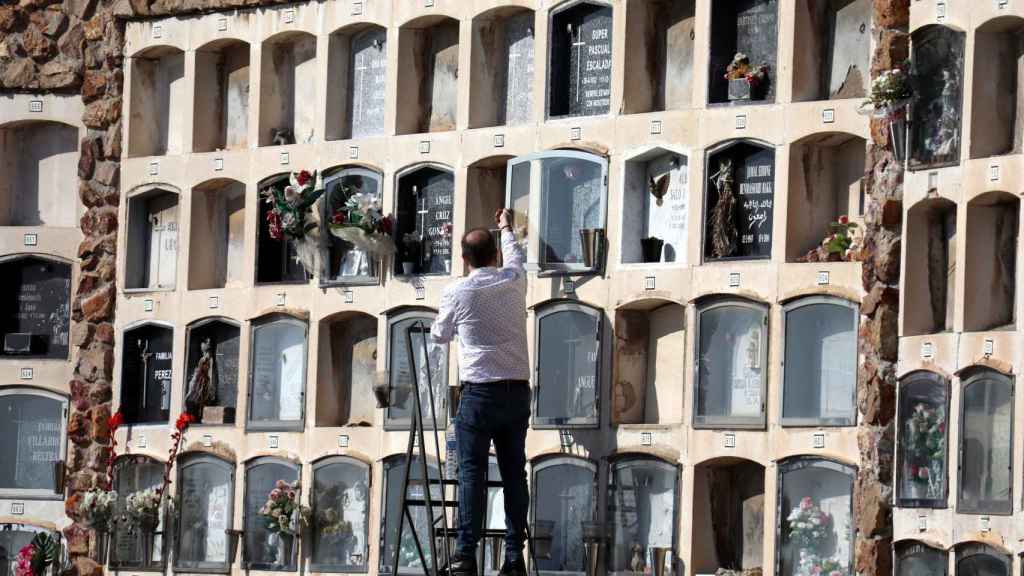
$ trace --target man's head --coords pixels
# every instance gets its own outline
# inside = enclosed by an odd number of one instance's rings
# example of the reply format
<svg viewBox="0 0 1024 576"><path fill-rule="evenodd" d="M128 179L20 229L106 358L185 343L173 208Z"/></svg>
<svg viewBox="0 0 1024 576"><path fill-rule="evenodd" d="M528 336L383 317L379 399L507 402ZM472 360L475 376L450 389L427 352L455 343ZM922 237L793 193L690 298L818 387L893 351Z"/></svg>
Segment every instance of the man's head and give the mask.
<svg viewBox="0 0 1024 576"><path fill-rule="evenodd" d="M489 230L485 228L474 228L465 233L461 240L462 254L463 259L471 270L496 265L497 261L497 250Z"/></svg>

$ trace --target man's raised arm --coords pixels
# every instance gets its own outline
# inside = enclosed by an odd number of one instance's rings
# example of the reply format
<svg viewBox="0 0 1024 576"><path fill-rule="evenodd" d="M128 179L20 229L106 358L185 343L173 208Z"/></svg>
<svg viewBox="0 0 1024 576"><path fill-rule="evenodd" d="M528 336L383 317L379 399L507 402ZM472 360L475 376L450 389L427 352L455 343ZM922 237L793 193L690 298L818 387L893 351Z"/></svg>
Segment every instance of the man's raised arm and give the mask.
<svg viewBox="0 0 1024 576"><path fill-rule="evenodd" d="M525 256L523 248L516 240L515 235L511 226L511 211L507 209L503 209L498 211L495 216L501 235L501 245L503 261L503 268L515 269L523 272Z"/></svg>

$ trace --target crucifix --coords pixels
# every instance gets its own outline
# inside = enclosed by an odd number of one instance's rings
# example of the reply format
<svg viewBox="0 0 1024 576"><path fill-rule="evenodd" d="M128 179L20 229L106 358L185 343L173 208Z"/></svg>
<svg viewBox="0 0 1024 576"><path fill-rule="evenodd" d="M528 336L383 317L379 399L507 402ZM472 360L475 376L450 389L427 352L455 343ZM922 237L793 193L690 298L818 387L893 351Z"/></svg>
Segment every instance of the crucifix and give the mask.
<svg viewBox="0 0 1024 576"><path fill-rule="evenodd" d="M364 52L355 55L354 72L357 76L356 85L352 95L353 101L353 119L362 117L363 102L365 97L364 88L364 83L366 72L371 67L365 62L369 59Z"/></svg>
<svg viewBox="0 0 1024 576"><path fill-rule="evenodd" d="M580 88L581 79L582 53L583 47L587 45L582 38L582 29L578 27L576 37L573 39L573 26L570 22L567 27L571 42L571 48L577 50L575 58L576 60L576 101L579 102L581 93Z"/></svg>
<svg viewBox="0 0 1024 576"><path fill-rule="evenodd" d="M146 339L138 339L137 345L142 363L142 401L141 410L143 413L148 405L149 371L149 361L153 354L149 349L149 341Z"/></svg>
<svg viewBox="0 0 1024 576"><path fill-rule="evenodd" d="M419 214L420 220L418 229L421 248L419 257L421 270L425 270L429 261L428 246L428 240L426 224L426 218L429 213L428 201L428 197L426 193L420 191L418 186L414 185L412 191L417 203L417 214Z"/></svg>

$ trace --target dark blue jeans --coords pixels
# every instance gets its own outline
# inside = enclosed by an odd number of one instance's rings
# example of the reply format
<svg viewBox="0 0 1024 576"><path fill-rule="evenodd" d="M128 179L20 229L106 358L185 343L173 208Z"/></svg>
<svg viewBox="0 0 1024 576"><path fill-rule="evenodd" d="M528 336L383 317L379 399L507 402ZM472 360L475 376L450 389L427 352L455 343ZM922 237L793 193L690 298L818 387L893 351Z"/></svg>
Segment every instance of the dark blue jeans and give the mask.
<svg viewBox="0 0 1024 576"><path fill-rule="evenodd" d="M503 381L477 384L464 382L455 425L457 438L459 489L458 530L456 558L466 558L475 556L485 514L489 461L489 448L492 441L503 484L506 523L505 558L510 559L521 557L523 547L529 502L526 473L525 441L530 415L530 389L527 381Z"/></svg>

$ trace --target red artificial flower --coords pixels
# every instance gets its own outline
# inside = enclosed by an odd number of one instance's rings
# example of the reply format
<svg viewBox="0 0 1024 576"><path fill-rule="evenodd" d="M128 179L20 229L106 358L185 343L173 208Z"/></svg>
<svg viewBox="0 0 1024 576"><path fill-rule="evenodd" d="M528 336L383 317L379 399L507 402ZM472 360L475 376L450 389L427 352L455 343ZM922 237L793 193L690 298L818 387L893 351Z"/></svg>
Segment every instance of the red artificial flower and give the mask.
<svg viewBox="0 0 1024 576"><path fill-rule="evenodd" d="M297 174L296 179L297 183L301 186L305 186L307 182L309 182L312 177L311 173L305 170L302 170Z"/></svg>
<svg viewBox="0 0 1024 576"><path fill-rule="evenodd" d="M844 215L839 217L839 223L843 225L845 225L849 223L849 217Z"/></svg>
<svg viewBox="0 0 1024 576"><path fill-rule="evenodd" d="M340 210L335 212L332 218L332 223L337 225L341 225L345 223L347 216L346 212Z"/></svg>
<svg viewBox="0 0 1024 576"><path fill-rule="evenodd" d="M267 212L266 219L268 227L268 231L271 238L275 240L281 240L283 231L281 221L279 214L276 211L272 210Z"/></svg>
<svg viewBox="0 0 1024 576"><path fill-rule="evenodd" d="M940 433L944 433L945 431L945 425L944 423L940 423L938 426L938 430Z"/></svg>
<svg viewBox="0 0 1024 576"><path fill-rule="evenodd" d="M391 215L388 215L380 220L380 226L382 233L390 235L393 229L393 219Z"/></svg>
<svg viewBox="0 0 1024 576"><path fill-rule="evenodd" d="M178 431L182 431L187 428L189 424L193 423L195 421L195 417L190 414L186 412L180 415L177 421L175 426Z"/></svg>
<svg viewBox="0 0 1024 576"><path fill-rule="evenodd" d="M125 423L124 416L119 410L109 417L108 422L108 427L111 433L115 432L117 429Z"/></svg>

